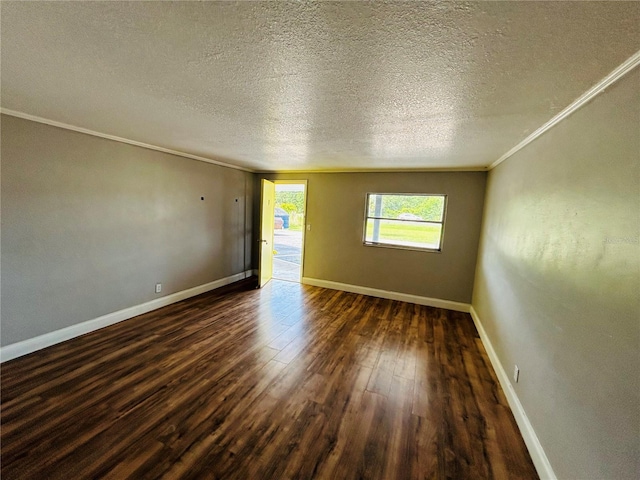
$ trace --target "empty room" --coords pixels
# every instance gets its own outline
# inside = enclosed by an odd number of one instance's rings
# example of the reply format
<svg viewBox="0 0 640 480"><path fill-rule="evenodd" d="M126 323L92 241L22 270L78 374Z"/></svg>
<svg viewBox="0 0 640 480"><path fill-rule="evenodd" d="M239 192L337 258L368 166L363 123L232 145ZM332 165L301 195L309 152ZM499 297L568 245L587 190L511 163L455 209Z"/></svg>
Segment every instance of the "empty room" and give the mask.
<svg viewBox="0 0 640 480"><path fill-rule="evenodd" d="M4 1L0 1L0 234L0 474L3 479L526 479L623 480L640 478L640 2L500 2Z"/></svg>

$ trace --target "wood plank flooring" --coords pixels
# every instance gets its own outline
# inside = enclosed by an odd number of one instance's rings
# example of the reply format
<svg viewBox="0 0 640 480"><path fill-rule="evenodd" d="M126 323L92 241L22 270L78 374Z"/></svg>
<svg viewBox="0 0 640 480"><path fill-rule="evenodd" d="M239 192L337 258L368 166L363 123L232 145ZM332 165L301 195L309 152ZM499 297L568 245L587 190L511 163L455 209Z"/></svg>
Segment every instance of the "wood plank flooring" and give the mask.
<svg viewBox="0 0 640 480"><path fill-rule="evenodd" d="M263 290L248 289L246 283L204 294L3 364L1 388L1 474L3 479L165 478L284 479L533 479L538 477L471 319L468 314L273 280Z"/></svg>

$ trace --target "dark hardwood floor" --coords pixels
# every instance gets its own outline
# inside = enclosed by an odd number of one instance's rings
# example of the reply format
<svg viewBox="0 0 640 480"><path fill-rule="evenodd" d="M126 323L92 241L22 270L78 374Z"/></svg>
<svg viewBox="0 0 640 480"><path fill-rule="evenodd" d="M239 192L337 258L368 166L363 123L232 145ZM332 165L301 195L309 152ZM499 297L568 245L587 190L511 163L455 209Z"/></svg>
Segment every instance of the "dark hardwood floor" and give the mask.
<svg viewBox="0 0 640 480"><path fill-rule="evenodd" d="M470 479L474 478L537 479L536 472L473 324L468 314L273 280L262 290L247 289L245 284L195 297L9 362L2 365L1 402L1 474L3 479L164 478L295 479Z"/></svg>

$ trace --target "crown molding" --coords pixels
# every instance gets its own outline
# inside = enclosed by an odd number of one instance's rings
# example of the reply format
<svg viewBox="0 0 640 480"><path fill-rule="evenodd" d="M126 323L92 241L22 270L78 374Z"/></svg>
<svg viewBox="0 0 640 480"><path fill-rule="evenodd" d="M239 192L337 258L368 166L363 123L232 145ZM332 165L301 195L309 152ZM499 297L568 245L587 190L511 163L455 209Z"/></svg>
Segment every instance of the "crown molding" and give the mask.
<svg viewBox="0 0 640 480"><path fill-rule="evenodd" d="M266 175L295 174L307 174L362 173L422 173L426 172L430 173L447 172L486 172L489 168L482 166L480 167L457 167L409 168L381 168L377 169L373 168L360 169L356 168L334 169L319 169L297 170L256 170L254 173Z"/></svg>
<svg viewBox="0 0 640 480"><path fill-rule="evenodd" d="M81 133L143 148L169 154L200 161L228 168L254 173L254 170L242 167L211 158L196 155L141 142L80 127L17 111L4 108L0 108L0 113L7 115L40 123Z"/></svg>
<svg viewBox="0 0 640 480"><path fill-rule="evenodd" d="M296 174L319 173L354 173L415 172L475 172L492 170L506 160L522 149L589 102L634 69L640 64L640 51L638 51L606 76L564 109L487 167L417 168L391 169L387 168L375 169L317 169L295 170L275 170L253 169L242 167L211 158L204 157L162 147L95 131L17 111L4 108L0 108L0 113L98 137L195 160L201 161L225 167L258 174Z"/></svg>
<svg viewBox="0 0 640 480"><path fill-rule="evenodd" d="M13 110L0 107L0 113L11 116L36 122L81 133L161 152L225 167L258 174L296 174L319 173L382 173L423 172L470 172L487 171L487 167L457 167L419 168L413 169L409 168L397 169L388 168L372 169L359 169L355 168L335 169L286 170L275 170L251 169L230 164L219 160L170 149L92 130Z"/></svg>
<svg viewBox="0 0 640 480"><path fill-rule="evenodd" d="M499 158L488 167L489 170L493 169L506 160L560 122L585 105L601 93L607 88L615 83L640 64L640 51L638 51L568 106Z"/></svg>

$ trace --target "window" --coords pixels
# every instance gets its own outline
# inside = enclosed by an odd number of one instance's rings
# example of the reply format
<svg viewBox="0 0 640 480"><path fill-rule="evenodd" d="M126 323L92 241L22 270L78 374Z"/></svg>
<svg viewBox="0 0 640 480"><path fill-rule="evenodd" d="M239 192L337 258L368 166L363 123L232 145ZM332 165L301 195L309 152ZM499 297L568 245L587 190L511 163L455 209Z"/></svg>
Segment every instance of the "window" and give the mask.
<svg viewBox="0 0 640 480"><path fill-rule="evenodd" d="M390 194L368 193L366 203L366 215L364 229L364 245L387 246L401 248L440 251L442 242L446 201L446 195L404 194Z"/></svg>

